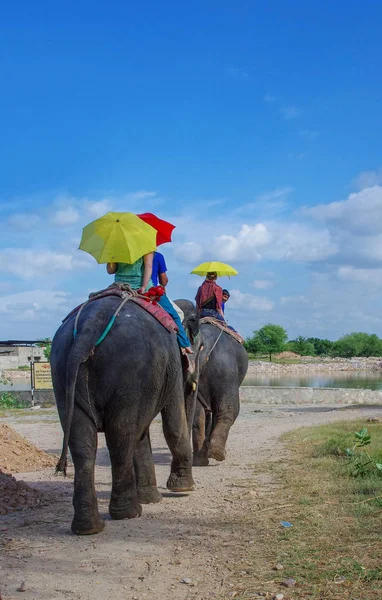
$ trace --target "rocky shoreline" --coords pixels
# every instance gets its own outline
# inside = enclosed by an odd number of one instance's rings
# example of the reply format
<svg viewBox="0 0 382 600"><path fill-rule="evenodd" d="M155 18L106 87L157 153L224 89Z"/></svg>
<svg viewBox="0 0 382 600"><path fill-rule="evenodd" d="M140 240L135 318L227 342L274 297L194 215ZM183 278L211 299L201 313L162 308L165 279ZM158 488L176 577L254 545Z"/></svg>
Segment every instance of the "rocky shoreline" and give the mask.
<svg viewBox="0 0 382 600"><path fill-rule="evenodd" d="M364 371L382 372L382 357L355 357L350 359L340 358L333 358L301 357L298 363L288 364L269 362L258 360L250 360L248 369L247 376L255 376L259 374L281 375L294 374L306 374L322 372L341 372Z"/></svg>

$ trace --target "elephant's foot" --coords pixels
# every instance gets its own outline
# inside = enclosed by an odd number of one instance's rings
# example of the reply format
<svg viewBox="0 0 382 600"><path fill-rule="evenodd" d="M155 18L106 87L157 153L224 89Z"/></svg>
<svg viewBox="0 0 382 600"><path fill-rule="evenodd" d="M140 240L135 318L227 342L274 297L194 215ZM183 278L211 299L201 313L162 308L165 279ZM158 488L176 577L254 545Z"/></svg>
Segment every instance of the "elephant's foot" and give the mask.
<svg viewBox="0 0 382 600"><path fill-rule="evenodd" d="M71 530L73 534L80 535L92 535L100 533L104 528L104 521L98 516L93 520L80 520L75 517L74 518L71 525Z"/></svg>
<svg viewBox="0 0 382 600"><path fill-rule="evenodd" d="M142 512L142 506L137 502L132 502L128 504L124 504L111 500L109 506L109 513L112 519L117 520L129 519L141 516Z"/></svg>
<svg viewBox="0 0 382 600"><path fill-rule="evenodd" d="M167 482L167 488L174 492L184 492L193 491L195 487L195 484L191 474L187 475L178 475L175 473L171 473Z"/></svg>
<svg viewBox="0 0 382 600"><path fill-rule="evenodd" d="M219 443L212 441L210 444L208 452L208 456L209 458L213 458L218 461L222 461L225 460L226 456L226 452L224 447L222 447Z"/></svg>
<svg viewBox="0 0 382 600"><path fill-rule="evenodd" d="M144 486L146 487L141 487L137 489L138 499L141 504L158 503L162 501L162 496L156 486Z"/></svg>
<svg viewBox="0 0 382 600"><path fill-rule="evenodd" d="M202 453L194 452L193 457L193 466L208 466L209 462L208 457L206 453Z"/></svg>

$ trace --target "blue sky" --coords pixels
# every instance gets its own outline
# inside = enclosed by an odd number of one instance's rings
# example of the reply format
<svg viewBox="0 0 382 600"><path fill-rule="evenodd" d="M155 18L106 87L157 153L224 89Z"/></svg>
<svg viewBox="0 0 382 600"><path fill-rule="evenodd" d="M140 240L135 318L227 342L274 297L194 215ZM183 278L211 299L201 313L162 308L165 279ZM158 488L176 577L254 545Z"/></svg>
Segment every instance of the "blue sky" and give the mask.
<svg viewBox="0 0 382 600"><path fill-rule="evenodd" d="M2 88L0 99L0 217L3 223L0 244L0 339L51 336L70 308L110 281L103 267L77 249L83 225L109 210L152 211L176 224L173 244L162 247L168 263L171 297L193 297L200 279L188 274L197 263L209 258L232 263L239 271L239 277L221 282L233 292L227 308L229 321L246 335L268 321L284 325L290 336L313 335L333 338L351 331L382 332L380 301L382 282L382 85L380 75L382 5L376 2L218 2L206 0L189 4L147 1L140 7L121 2L68 2L61 6L39 1L3 7L0 25L0 60Z"/></svg>

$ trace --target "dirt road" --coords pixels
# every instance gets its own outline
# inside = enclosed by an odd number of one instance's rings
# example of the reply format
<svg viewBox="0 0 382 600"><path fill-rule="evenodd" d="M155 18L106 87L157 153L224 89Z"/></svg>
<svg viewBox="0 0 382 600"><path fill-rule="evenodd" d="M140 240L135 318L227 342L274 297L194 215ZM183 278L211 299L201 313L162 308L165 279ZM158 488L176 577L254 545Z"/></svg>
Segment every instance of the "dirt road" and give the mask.
<svg viewBox="0 0 382 600"><path fill-rule="evenodd" d="M96 477L100 511L107 520L105 531L96 536L78 537L70 535L72 478L55 477L50 470L16 475L38 488L48 492L53 499L47 507L0 517L0 589L2 599L46 600L77 599L86 600L133 599L184 600L235 597L235 587L241 576L246 555L264 532L257 531L255 517L250 528L243 517L267 507L269 492L278 483L256 471L258 462L279 460L283 450L278 438L282 433L301 426L382 414L382 407L334 410L330 407L290 409L286 407L269 408L256 406L243 404L240 416L230 433L227 461L204 468L194 468L197 489L188 495L174 497L166 491L165 485L169 472L170 455L162 436L160 422L154 422L152 429L152 439L159 487L164 497L161 504L144 506L142 518L129 521L110 521L107 515L111 479L108 452L100 435ZM62 434L54 409L35 412L32 416L6 419L18 432L46 451L60 453ZM21 582L25 582L25 593L17 592ZM280 495L280 505L286 500Z"/></svg>

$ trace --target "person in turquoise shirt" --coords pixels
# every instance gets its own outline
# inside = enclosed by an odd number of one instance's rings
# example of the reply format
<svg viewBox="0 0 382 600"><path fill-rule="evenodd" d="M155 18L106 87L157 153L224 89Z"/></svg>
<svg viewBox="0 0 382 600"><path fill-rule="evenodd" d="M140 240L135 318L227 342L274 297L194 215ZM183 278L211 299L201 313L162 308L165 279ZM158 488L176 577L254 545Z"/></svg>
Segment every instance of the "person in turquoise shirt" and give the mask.
<svg viewBox="0 0 382 600"><path fill-rule="evenodd" d="M153 260L153 253L149 253L140 258L134 264L122 263L107 263L107 273L115 275L115 282L130 284L132 289L136 289L141 295L153 285L151 280ZM168 312L175 322L178 327L177 337L179 345L187 355L193 353L189 340L178 314L165 294L157 301L167 313Z"/></svg>

